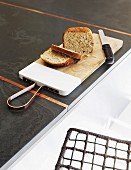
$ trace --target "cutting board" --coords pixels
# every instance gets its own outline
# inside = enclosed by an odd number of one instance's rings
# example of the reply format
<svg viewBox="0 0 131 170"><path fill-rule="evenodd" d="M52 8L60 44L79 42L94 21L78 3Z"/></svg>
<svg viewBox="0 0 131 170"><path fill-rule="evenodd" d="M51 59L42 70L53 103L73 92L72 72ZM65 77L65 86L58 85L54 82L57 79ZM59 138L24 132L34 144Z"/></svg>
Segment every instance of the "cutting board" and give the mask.
<svg viewBox="0 0 131 170"><path fill-rule="evenodd" d="M66 67L53 67L48 65L40 58L36 61L37 63L48 66L49 67L56 69L60 71L71 75L79 78L83 81L87 78L97 69L106 61L106 59L103 51L102 48L101 42L98 34L93 33L94 41L94 47L93 52L87 55L83 56L83 57L80 61L75 64L70 65ZM123 42L122 40L110 37L107 37L107 40L111 47L114 54L123 46Z"/></svg>

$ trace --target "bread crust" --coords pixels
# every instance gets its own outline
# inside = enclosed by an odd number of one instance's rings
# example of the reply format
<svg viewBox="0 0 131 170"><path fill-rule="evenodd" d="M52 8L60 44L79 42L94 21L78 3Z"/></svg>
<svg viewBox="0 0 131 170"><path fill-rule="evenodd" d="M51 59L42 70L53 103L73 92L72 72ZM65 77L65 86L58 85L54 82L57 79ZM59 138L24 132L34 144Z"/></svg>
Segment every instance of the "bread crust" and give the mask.
<svg viewBox="0 0 131 170"><path fill-rule="evenodd" d="M59 67L64 67L75 63L75 61L71 58L69 58L66 62L62 63L53 63L48 60L42 58L45 62L51 65Z"/></svg>
<svg viewBox="0 0 131 170"><path fill-rule="evenodd" d="M65 30L63 34L67 32L91 32L92 34L92 32L89 28L85 27L70 27L72 28L67 28L69 29Z"/></svg>
<svg viewBox="0 0 131 170"><path fill-rule="evenodd" d="M82 57L83 56L79 53L66 49L53 44L52 43L51 49L58 52L62 53L72 58L74 58L80 60Z"/></svg>

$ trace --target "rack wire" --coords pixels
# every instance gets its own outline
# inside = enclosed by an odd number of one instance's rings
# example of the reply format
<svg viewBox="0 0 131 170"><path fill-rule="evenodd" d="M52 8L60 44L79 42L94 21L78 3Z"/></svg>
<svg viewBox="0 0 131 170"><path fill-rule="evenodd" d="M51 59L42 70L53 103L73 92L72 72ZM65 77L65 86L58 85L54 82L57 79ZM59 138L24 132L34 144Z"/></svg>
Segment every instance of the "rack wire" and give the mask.
<svg viewBox="0 0 131 170"><path fill-rule="evenodd" d="M57 163L55 167L55 170L131 170L131 141L126 141L117 139L102 135L82 130L78 129L72 128L68 130L68 131L58 159Z"/></svg>

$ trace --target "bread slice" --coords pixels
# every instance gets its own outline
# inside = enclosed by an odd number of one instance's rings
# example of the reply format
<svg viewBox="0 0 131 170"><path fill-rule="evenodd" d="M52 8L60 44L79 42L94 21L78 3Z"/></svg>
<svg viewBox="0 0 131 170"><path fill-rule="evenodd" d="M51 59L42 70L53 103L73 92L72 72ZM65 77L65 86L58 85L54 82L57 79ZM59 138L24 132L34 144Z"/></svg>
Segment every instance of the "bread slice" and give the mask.
<svg viewBox="0 0 131 170"><path fill-rule="evenodd" d="M71 64L73 64L77 61L76 60L70 57L65 56L67 55L62 55L61 53L53 51L52 50L50 47L49 49L42 54L40 55L41 59L45 61L45 62L54 66L61 66L59 67L63 66L67 66Z"/></svg>
<svg viewBox="0 0 131 170"><path fill-rule="evenodd" d="M72 50L79 53L83 55L83 54L87 54L92 52L93 50L94 42L92 32L89 28L85 27L71 27L73 28L68 28L68 29L64 31L63 36L63 44L64 48L71 50Z"/></svg>
<svg viewBox="0 0 131 170"><path fill-rule="evenodd" d="M80 53L75 52L71 50L66 49L62 47L52 44L51 49L57 52L59 52L68 56L72 58L80 60L82 56Z"/></svg>

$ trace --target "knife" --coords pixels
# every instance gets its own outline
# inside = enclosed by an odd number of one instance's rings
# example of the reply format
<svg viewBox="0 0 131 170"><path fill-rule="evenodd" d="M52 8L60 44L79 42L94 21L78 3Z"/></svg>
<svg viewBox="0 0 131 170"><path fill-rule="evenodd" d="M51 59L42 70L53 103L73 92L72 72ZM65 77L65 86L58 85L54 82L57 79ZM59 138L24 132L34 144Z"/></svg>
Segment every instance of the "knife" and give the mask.
<svg viewBox="0 0 131 170"><path fill-rule="evenodd" d="M103 30L99 29L101 30L98 30L100 38L102 44L102 48L106 57L106 60L107 64L113 64L114 62L114 55L111 48L109 43L107 43L106 37Z"/></svg>

